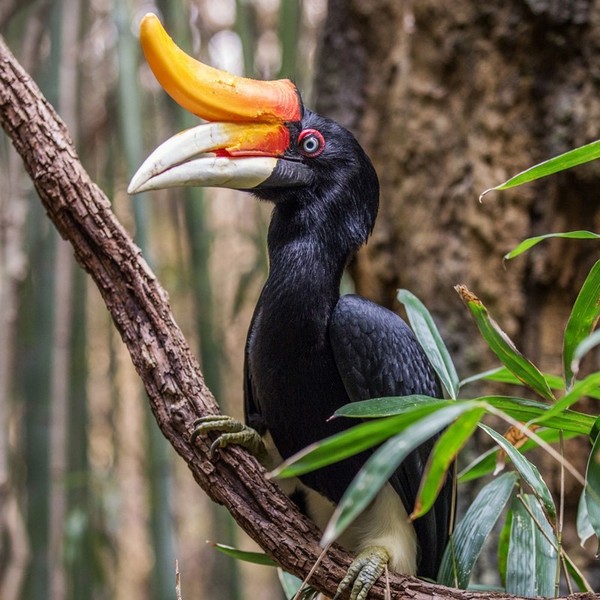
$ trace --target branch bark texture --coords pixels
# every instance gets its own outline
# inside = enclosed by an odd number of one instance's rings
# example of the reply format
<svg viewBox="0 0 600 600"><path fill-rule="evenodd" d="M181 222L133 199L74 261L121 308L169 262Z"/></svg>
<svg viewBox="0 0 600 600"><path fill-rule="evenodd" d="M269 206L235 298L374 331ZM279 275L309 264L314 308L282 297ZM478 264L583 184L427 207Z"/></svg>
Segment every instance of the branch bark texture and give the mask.
<svg viewBox="0 0 600 600"><path fill-rule="evenodd" d="M190 468L197 482L213 501L225 505L243 529L284 569L303 578L320 556L319 534L315 526L303 517L285 495L271 482L265 479L262 467L242 449L230 448L222 451L214 462L209 456L210 440L200 439L194 447L189 442L195 418L219 412L214 399L205 384L198 365L171 313L167 295L149 268L129 235L112 213L109 200L91 180L81 165L64 124L0 38L0 122L20 155L50 218L62 236L71 243L77 260L94 280L128 349L135 367L145 386L153 412L163 433ZM510 595L467 592L429 584L413 578L391 575L392 597L420 600L433 598L480 599L486 598L509 599ZM330 549L311 579L311 585L332 596L352 557L336 547ZM384 598L384 588L381 582L371 592L371 598ZM581 598L594 596L581 594Z"/></svg>

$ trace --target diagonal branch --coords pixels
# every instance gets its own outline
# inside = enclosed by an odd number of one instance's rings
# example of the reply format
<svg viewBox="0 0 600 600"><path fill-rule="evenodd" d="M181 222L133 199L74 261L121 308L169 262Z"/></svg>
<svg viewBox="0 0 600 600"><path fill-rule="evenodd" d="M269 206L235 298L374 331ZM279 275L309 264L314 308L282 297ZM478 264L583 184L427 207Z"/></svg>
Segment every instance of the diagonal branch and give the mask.
<svg viewBox="0 0 600 600"><path fill-rule="evenodd" d="M173 317L166 294L128 234L112 213L109 200L91 180L79 161L65 126L31 79L18 63L0 37L0 122L20 155L50 218L62 236L72 244L76 259L94 280L128 349L135 367L145 386L153 412L162 432L189 466L197 482L213 501L225 505L243 529L284 569L301 577L307 574L321 552L318 544L319 534L315 526L299 514L291 502L272 482L265 480L262 466L240 448L229 448L221 452L216 463L209 458L210 440L201 439L192 447L189 434L195 418L219 412L211 393L205 385L198 365ZM474 593L435 586L416 579L392 575L390 579L393 598L409 596L418 600L435 597L465 599L512 598L505 594ZM331 548L316 570L311 584L332 596L352 558L340 548ZM371 598L384 598L384 586L381 581L371 592Z"/></svg>

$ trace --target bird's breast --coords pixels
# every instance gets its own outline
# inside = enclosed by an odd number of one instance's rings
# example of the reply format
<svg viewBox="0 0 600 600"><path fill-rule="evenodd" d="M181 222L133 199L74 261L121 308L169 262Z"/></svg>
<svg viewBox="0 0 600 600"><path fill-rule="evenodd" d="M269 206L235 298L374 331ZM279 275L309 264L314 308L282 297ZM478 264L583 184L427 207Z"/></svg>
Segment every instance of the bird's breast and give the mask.
<svg viewBox="0 0 600 600"><path fill-rule="evenodd" d="M307 324L298 328L291 320L276 327L259 319L250 339L248 355L248 366L254 394L269 429L274 435L274 439L291 429L304 425L310 430L328 431L327 420L339 406L347 402L347 396L337 369L325 327L320 330ZM315 437L307 431L305 435L292 435L290 445L297 446L305 441L296 438L310 437L313 442ZM289 453L281 451L284 458ZM292 452L302 448L296 447Z"/></svg>

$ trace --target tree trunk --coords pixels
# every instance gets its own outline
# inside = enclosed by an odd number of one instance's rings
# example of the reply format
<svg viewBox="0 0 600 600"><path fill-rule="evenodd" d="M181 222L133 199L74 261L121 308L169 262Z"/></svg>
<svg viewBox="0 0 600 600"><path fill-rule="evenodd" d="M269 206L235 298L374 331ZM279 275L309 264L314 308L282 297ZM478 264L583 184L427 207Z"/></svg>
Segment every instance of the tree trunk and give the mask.
<svg viewBox="0 0 600 600"><path fill-rule="evenodd" d="M299 576L305 576L321 554L316 527L302 517L283 493L263 476L263 471L256 461L241 449L233 447L222 451L215 462L209 456L210 439L200 438L194 447L189 439L196 416L216 413L215 401L205 385L197 364L172 316L165 291L158 283L129 236L111 212L109 201L91 181L79 162L64 125L0 39L0 122L18 151L48 213L57 229L73 246L76 258L92 277L97 285L146 388L152 409L163 433L187 463L198 483L215 502L225 504L241 526L285 569ZM494 594L455 590L434 585L412 578L391 575L390 582L393 598L409 596L415 600L435 597L468 599L509 598L507 594ZM333 546L324 556L311 581L319 590L331 595L350 563L350 556ZM381 581L372 589L371 598L384 598L384 587ZM594 594L579 594L580 598L592 598Z"/></svg>
<svg viewBox="0 0 600 600"><path fill-rule="evenodd" d="M594 115L600 113L599 70L600 3L524 0L481 2L470 0L442 3L431 0L376 0L371 2L331 0L317 81L319 112L332 116L355 131L376 165L382 184L380 215L372 239L353 267L358 291L390 306L398 287L408 288L421 297L437 317L464 375L483 365L474 330L452 286L464 282L487 303L505 330L516 339L528 356L549 371L559 372L563 327L579 286L593 261L588 243L553 241L505 267L500 258L527 235L591 227L600 219L600 208L589 201L590 191L597 189L600 168L598 162L511 192L489 194L482 205L476 201L480 193L534 163L595 139Z"/></svg>
<svg viewBox="0 0 600 600"><path fill-rule="evenodd" d="M431 0L330 1L317 78L317 110L340 121L354 131L373 160L381 180L381 208L374 234L351 268L359 293L392 307L397 288L407 288L421 298L434 315L462 378L499 364L483 342L453 288L463 282L481 298L521 351L544 371L562 374L562 335L576 294L597 255L597 243L554 240L505 265L501 257L526 237L558 231L599 228L600 204L592 201L599 187L600 163L595 162L509 192L491 193L479 204L478 195L531 165L598 138L597 116L600 112L600 2L527 0L458 0L448 3ZM566 452L583 473L589 450L577 450L580 439ZM568 480L567 506L575 512L580 486ZM557 480L558 465L545 463L547 481Z"/></svg>

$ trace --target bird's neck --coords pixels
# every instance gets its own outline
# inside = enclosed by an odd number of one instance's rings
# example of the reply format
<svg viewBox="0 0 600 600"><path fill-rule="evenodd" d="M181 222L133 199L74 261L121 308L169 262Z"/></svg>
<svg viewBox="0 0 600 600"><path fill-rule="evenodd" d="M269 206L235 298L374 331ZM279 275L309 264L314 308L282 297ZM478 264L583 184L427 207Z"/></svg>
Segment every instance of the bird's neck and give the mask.
<svg viewBox="0 0 600 600"><path fill-rule="evenodd" d="M339 288L344 265L338 263L330 257L326 255L327 249L315 244L313 240L299 240L278 248L270 248L269 255L269 274L265 287L265 293L269 296L275 296L278 301L283 301L287 304L292 303L302 303L306 306L317 304L322 305L326 304L334 306L339 297Z"/></svg>
<svg viewBox="0 0 600 600"><path fill-rule="evenodd" d="M290 222L288 215L284 227L280 227L275 214L269 232L269 276L263 292L263 301L271 304L271 308L277 310L286 310L297 309L305 316L312 311L316 318L322 318L322 310L331 311L339 298L339 289L341 278L348 258L339 244L332 245L324 230L320 230L313 225L306 229L301 224Z"/></svg>

